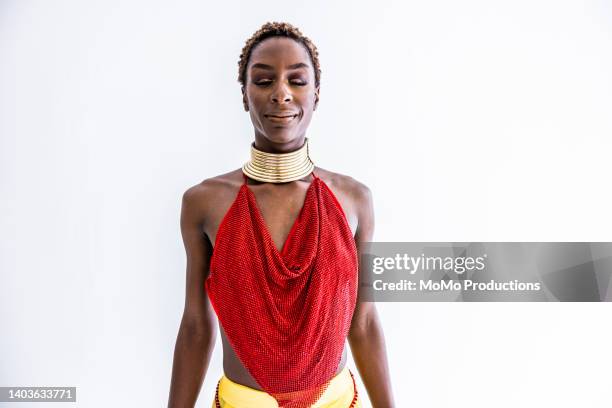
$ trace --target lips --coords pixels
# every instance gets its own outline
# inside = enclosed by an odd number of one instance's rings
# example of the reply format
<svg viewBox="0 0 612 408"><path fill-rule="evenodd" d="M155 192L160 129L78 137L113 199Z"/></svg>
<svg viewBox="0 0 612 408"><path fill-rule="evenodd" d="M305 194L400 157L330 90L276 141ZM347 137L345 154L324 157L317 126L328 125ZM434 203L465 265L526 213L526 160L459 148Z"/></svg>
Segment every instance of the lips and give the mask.
<svg viewBox="0 0 612 408"><path fill-rule="evenodd" d="M279 123L287 123L291 121L299 115L295 113L273 113L269 114L263 115L272 122Z"/></svg>

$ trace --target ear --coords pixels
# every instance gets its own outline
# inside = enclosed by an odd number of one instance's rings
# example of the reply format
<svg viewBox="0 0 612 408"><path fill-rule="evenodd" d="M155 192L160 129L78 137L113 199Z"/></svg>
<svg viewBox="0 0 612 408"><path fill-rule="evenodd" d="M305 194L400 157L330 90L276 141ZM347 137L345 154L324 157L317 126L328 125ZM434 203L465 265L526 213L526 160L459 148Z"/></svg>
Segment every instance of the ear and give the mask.
<svg viewBox="0 0 612 408"><path fill-rule="evenodd" d="M242 94L242 98L244 110L248 112L249 110L248 104L247 100L244 86L242 86L241 89Z"/></svg>
<svg viewBox="0 0 612 408"><path fill-rule="evenodd" d="M315 111L318 105L319 100L319 96L320 88L318 85L315 90L315 102L313 107L313 111Z"/></svg>

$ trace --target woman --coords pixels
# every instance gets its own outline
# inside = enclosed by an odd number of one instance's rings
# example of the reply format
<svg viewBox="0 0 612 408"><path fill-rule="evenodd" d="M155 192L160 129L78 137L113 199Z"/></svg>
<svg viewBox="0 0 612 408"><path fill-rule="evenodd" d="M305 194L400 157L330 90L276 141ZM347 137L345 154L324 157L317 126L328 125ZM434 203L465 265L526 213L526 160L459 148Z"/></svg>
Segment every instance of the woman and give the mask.
<svg viewBox="0 0 612 408"><path fill-rule="evenodd" d="M353 375L346 366L346 338L373 407L382 408L394 407L383 336L374 303L357 302L358 246L372 239L374 219L370 189L352 178L315 167L310 158L306 131L319 100L320 70L317 49L298 29L286 23L266 23L246 42L239 61L239 81L242 87L244 109L249 112L255 133L250 160L240 169L205 180L184 192L181 215L181 229L187 256L187 284L185 308L176 343L168 407L193 407L205 376L216 337L215 314L218 318L224 354L223 362L224 374L218 382L212 407L361 407Z"/></svg>

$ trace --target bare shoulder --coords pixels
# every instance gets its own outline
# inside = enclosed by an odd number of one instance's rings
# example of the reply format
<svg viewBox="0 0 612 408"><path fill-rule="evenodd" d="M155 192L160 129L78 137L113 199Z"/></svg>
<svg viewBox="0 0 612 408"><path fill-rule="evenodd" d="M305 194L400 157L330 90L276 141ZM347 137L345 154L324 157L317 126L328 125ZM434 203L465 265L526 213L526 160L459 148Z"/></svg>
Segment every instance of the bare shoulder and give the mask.
<svg viewBox="0 0 612 408"><path fill-rule="evenodd" d="M197 218L202 223L206 223L207 219L215 215L216 208L223 207L226 202L234 197L242 184L242 173L240 169L205 179L199 183L188 188L183 194L182 201L184 210Z"/></svg>
<svg viewBox="0 0 612 408"><path fill-rule="evenodd" d="M345 197L350 202L346 203L355 208L371 205L372 198L372 194L370 189L367 185L348 175L343 174L316 167L317 175L334 191Z"/></svg>
<svg viewBox="0 0 612 408"><path fill-rule="evenodd" d="M374 215L372 195L370 188L363 183L350 176L319 168L315 168L316 173L328 186L336 196L342 207L356 239L370 239L374 223Z"/></svg>

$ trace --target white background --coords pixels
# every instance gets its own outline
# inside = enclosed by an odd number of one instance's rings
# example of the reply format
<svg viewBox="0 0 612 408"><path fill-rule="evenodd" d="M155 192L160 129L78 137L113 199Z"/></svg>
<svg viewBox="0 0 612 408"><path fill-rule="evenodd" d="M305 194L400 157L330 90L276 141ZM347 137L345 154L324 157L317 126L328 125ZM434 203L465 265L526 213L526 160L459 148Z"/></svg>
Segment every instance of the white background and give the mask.
<svg viewBox="0 0 612 408"><path fill-rule="evenodd" d="M78 386L78 407L153 407L167 404L173 349L184 302L185 257L178 224L182 191L206 178L238 168L247 159L253 134L249 116L242 109L237 73L237 60L245 40L266 21L291 21L318 45L322 67L321 101L309 130L312 156L318 166L353 176L371 187L375 200L377 241L611 241L610 153L612 146L612 5L605 1L467 1L289 2L120 1L0 1L0 386ZM384 326L397 407L608 407L611 329L609 304L450 304L381 303L378 307ZM209 408L215 383L221 374L221 346L218 342L198 404Z"/></svg>

